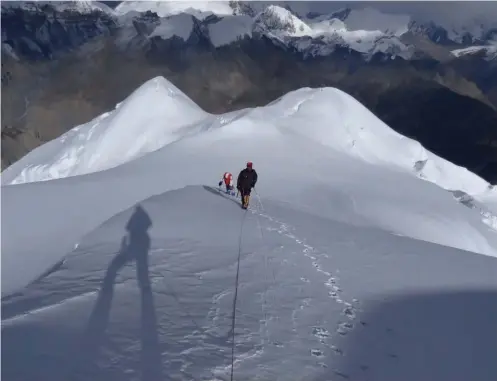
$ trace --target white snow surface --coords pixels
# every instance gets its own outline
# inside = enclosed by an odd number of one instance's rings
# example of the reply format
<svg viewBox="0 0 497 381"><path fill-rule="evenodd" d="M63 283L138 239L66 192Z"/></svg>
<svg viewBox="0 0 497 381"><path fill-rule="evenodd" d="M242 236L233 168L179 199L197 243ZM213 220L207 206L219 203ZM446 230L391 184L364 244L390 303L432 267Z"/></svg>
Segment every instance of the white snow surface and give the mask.
<svg viewBox="0 0 497 381"><path fill-rule="evenodd" d="M438 25L445 29L448 33L448 38L456 42L463 43L464 37L468 35L475 39L481 39L491 30L497 29L497 21L490 15L481 15L470 22L462 24L459 22L455 22L451 20L442 20L438 22Z"/></svg>
<svg viewBox="0 0 497 381"><path fill-rule="evenodd" d="M305 24L304 22L294 15L288 10L278 6L270 5L262 12L255 19L262 18L268 18L269 22L273 19L277 20L282 25L291 25L291 28L287 28L271 27L269 29L272 33L280 37L287 36L294 37L311 36L315 34L311 27Z"/></svg>
<svg viewBox="0 0 497 381"><path fill-rule="evenodd" d="M414 21L419 25L428 25L433 24L446 30L450 39L455 42L462 43L465 36L469 35L475 39L482 39L490 31L497 27L497 21L495 17L496 6L490 2L485 2L481 7L474 7L472 3L466 2L459 2L452 4L450 9L435 2L428 4L424 2L409 2L393 4L389 2L369 2L365 7L365 2L353 1L345 5L351 10L345 21L350 28L387 30L396 33L402 33L408 29L410 22ZM318 17L326 18L334 12L341 11L342 3L314 1L304 2L290 2L277 2L289 8L302 19L310 12L322 14Z"/></svg>
<svg viewBox="0 0 497 381"><path fill-rule="evenodd" d="M27 381L80 379L98 381L229 380L231 371L231 348L234 343L234 380L274 380L282 378L300 381L345 378L353 380L374 379L385 381L414 381L435 379L439 381L494 381L497 376L497 344L494 339L497 311L497 259L393 235L375 229L355 227L293 209L290 205L263 198L261 203L255 198L249 211L241 210L236 200L207 187L193 186L158 194L118 213L82 237L77 247L40 279L15 295L2 299L2 378ZM238 252L240 256L234 338L231 329ZM22 270L32 266L41 252L32 253ZM57 181L50 181L43 192L57 192ZM138 187L150 186L145 175ZM116 197L125 190L114 189Z"/></svg>
<svg viewBox="0 0 497 381"><path fill-rule="evenodd" d="M102 2L89 0L61 1L44 1L36 0L34 1L3 1L1 5L3 7L20 7L26 9L30 9L41 6L45 5L49 5L53 7L57 10L61 12L66 11L76 11L83 14L90 13L94 11L101 11L107 13L111 15L115 15L114 10Z"/></svg>
<svg viewBox="0 0 497 381"><path fill-rule="evenodd" d="M232 15L232 10L227 1L122 1L115 9L115 13L118 15L125 15L126 13L135 11L142 12L148 11L155 12L160 17L164 17L182 13L187 13L192 15L201 20L213 14L220 15Z"/></svg>
<svg viewBox="0 0 497 381"><path fill-rule="evenodd" d="M33 155L27 156L24 163L19 162L2 173L2 182L15 184L33 181L39 181L84 174L111 168L160 148L201 128L210 117L172 83L157 78L146 83L135 91L125 100L116 106L114 111L106 113L83 125L77 126L58 138L39 147Z"/></svg>
<svg viewBox="0 0 497 381"><path fill-rule="evenodd" d="M466 55L478 54L484 52L487 60L492 60L497 59L497 41L495 44L491 45L477 46L473 46L465 48L453 50L451 51L454 56L459 57Z"/></svg>
<svg viewBox="0 0 497 381"><path fill-rule="evenodd" d="M413 22L421 28L437 26L446 29L449 39L461 44L468 35L476 41L488 37L488 32L497 28L497 23L490 14L480 13L471 18L465 17L450 17L436 9L431 18L426 19L426 12L419 12L414 5L411 14L386 12L381 4L377 3L369 6L349 4L351 10L343 21L333 17L342 5L323 2L239 2L257 14L250 23L246 15L231 16L234 11L227 1L123 1L113 10L101 3L94 1L77 1L75 2L56 2L58 9L73 9L85 13L92 10L99 9L115 16L126 30L121 32L118 43L124 46L136 35L136 31L129 30L128 20L141 12L150 11L157 13L162 19L161 24L152 34L166 39L175 35L181 37L191 33L189 20L185 26L173 16L186 13L202 21L213 14L227 20L207 26L212 29L213 45L217 47L232 43L245 36L251 36L253 31L261 27L260 16L271 14L271 19L277 19L285 25L290 27L281 28L277 26L261 28L265 34L302 51L306 55L329 55L337 45L345 45L363 54L367 60L379 52L408 59L412 58L414 47L400 42L399 37L409 31ZM497 53L491 48L488 47L489 59L495 59ZM319 13L319 17L307 18L309 12ZM475 50L471 48L466 51L460 50L460 54L471 53ZM32 2L19 2L25 7L31 7ZM38 5L47 2L37 1Z"/></svg>
<svg viewBox="0 0 497 381"><path fill-rule="evenodd" d="M411 55L409 47L399 41L398 37L407 31L409 17L402 15L388 15L370 8L362 10L353 10L345 22L325 15L312 19L300 18L282 6L251 2L250 7L257 13L254 18L242 14L232 15L233 11L227 3L217 2L122 2L115 11L124 26L138 12L149 10L156 13L162 18L161 23L152 34L166 39L174 35L182 36L191 33L189 21L184 25L172 16L180 14L189 14L203 21L207 16L214 15L221 17L220 21L208 23L209 36L214 46L218 47L232 43L245 36L251 37L254 31L262 32L285 43L292 41L296 38L306 38L319 39L322 43L312 43L308 40L299 41L293 45L307 54L311 50L313 55L328 55L337 43L344 44L370 57L377 52L391 53L408 59ZM175 32L176 27L181 30Z"/></svg>
<svg viewBox="0 0 497 381"><path fill-rule="evenodd" d="M226 170L236 174L248 159L253 161L260 177L257 190L265 200L275 200L316 216L357 226L367 226L397 234L492 256L497 256L497 236L479 210L462 205L445 189L463 191L495 212L495 190L474 174L432 154L415 141L396 133L348 94L333 88L312 89L304 88L290 93L264 107L242 110L222 115L212 115L205 112L166 79L158 77L148 81L110 112L99 117L34 150L2 173L2 209L4 220L2 242L2 294L20 289L65 256L84 235L115 214L152 195L190 185L214 184ZM23 265L29 257L30 266Z"/></svg>
<svg viewBox="0 0 497 381"><path fill-rule="evenodd" d="M288 10L276 5L271 5L261 14L269 14L279 19L282 25L291 25L291 28L269 28L269 33L283 41L288 38L295 37L306 37L318 38L327 44L313 46L313 55L326 55L330 53L330 47L338 43L349 46L353 50L366 54L370 57L377 52L389 53L400 56L406 59L410 58L411 54L409 47L401 42L398 38L408 30L409 17L402 15L390 15L379 12L371 8L366 8L362 10L352 10L344 22L325 14L312 19L300 19ZM295 45L303 50L308 51L311 41L304 41Z"/></svg>

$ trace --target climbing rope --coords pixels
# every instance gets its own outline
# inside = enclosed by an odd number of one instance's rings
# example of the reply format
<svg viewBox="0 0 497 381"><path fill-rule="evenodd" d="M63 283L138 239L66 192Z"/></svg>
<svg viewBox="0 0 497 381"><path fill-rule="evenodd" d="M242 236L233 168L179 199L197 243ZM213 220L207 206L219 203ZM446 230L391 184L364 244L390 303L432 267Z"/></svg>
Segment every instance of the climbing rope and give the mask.
<svg viewBox="0 0 497 381"><path fill-rule="evenodd" d="M232 319L232 324L231 328L232 334L232 342L231 365L231 375L230 380L233 381L234 369L234 357L235 347L235 333L236 311L236 306L238 293L239 281L240 259L241 259L242 243L243 228L245 221L246 217L246 213L243 213L242 221L241 222L239 234L238 249L237 266L235 284L235 291L233 300Z"/></svg>
<svg viewBox="0 0 497 381"><path fill-rule="evenodd" d="M236 312L236 306L238 294L240 265L242 246L242 241L243 229L247 213L243 213L239 234L237 265L235 284L235 291L233 300L232 321L232 325L231 329L232 335L232 346L231 369L231 374L230 381L233 381L234 372L235 346L235 334ZM266 335L268 335L267 328L267 306L266 295L268 288L268 281L267 277L268 265L268 261L266 247L263 248L264 262L264 288L262 294L262 311L265 327L266 325ZM256 218L262 244L264 246L265 238L259 214L255 211ZM264 212L264 207L258 193L254 188L254 193L256 194L261 211ZM273 279L275 277L273 271Z"/></svg>

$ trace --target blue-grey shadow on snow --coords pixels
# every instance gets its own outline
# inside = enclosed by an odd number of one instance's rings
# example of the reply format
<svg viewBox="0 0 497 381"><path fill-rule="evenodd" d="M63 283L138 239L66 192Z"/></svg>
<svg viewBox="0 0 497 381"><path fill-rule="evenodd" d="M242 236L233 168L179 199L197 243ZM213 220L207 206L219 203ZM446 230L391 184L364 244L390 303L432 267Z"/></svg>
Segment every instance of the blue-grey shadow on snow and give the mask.
<svg viewBox="0 0 497 381"><path fill-rule="evenodd" d="M241 200L238 199L228 195L219 190L219 189L204 185L203 188L207 191L220 197L222 197L228 200L229 200L239 206L241 206Z"/></svg>
<svg viewBox="0 0 497 381"><path fill-rule="evenodd" d="M495 288L481 289L421 292L389 297L378 303L365 304L364 309L352 323L354 328L334 343L343 351L343 355L330 355L327 369L315 381L327 380L333 376L337 379L360 381L497 381L497 284Z"/></svg>
<svg viewBox="0 0 497 381"><path fill-rule="evenodd" d="M105 338L105 332L108 326L115 283L119 271L128 263L134 261L136 265L137 278L141 294L141 341L142 345L141 358L142 381L149 381L164 380L162 373L161 356L158 335L157 321L152 291L149 277L148 258L151 243L148 229L153 225L148 213L138 204L126 226L128 233L122 240L120 249L107 268L97 300L90 316L89 321L83 336L83 353L81 357L83 370L89 372L97 359L101 344Z"/></svg>

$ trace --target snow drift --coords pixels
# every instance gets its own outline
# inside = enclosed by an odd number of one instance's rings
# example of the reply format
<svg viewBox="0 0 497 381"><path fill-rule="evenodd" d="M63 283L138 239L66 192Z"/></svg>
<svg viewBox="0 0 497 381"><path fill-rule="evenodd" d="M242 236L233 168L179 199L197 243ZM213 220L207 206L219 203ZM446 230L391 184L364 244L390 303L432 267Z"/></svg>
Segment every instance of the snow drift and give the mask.
<svg viewBox="0 0 497 381"><path fill-rule="evenodd" d="M247 160L253 161L261 179L256 189L262 199L276 201L325 219L339 221L355 226L367 226L397 234L489 255L496 256L497 234L485 223L479 210L463 206L446 190L461 190L482 203L495 199L495 191L481 178L430 153L417 142L396 133L350 96L335 88L303 89L292 92L264 107L242 110L222 115L212 115L203 111L162 76L148 81L114 110L34 150L2 173L3 214L8 223L3 226L2 255L3 264L2 293L9 293L24 286L71 251L83 235L119 212L152 195L190 185L215 184L226 169L236 175Z"/></svg>

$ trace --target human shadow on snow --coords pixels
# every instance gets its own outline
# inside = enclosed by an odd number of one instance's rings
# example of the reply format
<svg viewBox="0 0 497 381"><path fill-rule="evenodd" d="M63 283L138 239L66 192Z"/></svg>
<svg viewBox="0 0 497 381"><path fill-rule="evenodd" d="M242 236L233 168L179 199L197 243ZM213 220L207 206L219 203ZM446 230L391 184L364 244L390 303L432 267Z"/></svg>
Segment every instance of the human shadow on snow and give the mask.
<svg viewBox="0 0 497 381"><path fill-rule="evenodd" d="M147 231L152 225L151 219L146 211L139 204L126 225L127 235L123 237L120 249L107 268L98 297L89 319L83 339L83 350L82 363L86 372L94 365L108 325L116 278L121 269L130 262L135 261L138 284L141 292L141 328L140 332L142 348L141 353L141 368L143 381L156 381L165 379L162 374L161 357L158 335L157 321L152 291L150 282L148 264L148 255L151 243L150 237Z"/></svg>
<svg viewBox="0 0 497 381"><path fill-rule="evenodd" d="M218 189L209 186L205 186L204 184L203 188L207 191L220 197L222 197L228 200L229 200L239 206L241 205L241 201L238 197L236 198L235 198L224 193Z"/></svg>

